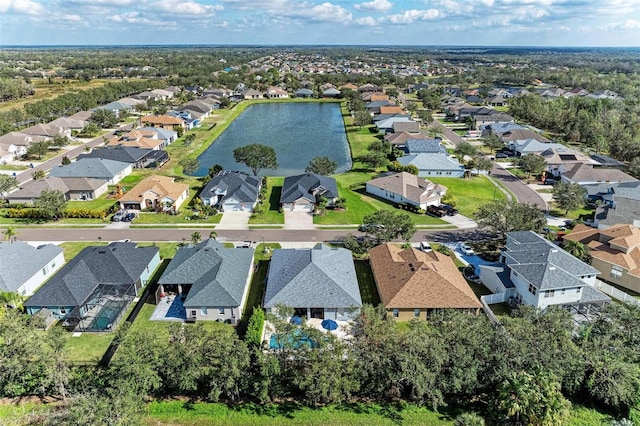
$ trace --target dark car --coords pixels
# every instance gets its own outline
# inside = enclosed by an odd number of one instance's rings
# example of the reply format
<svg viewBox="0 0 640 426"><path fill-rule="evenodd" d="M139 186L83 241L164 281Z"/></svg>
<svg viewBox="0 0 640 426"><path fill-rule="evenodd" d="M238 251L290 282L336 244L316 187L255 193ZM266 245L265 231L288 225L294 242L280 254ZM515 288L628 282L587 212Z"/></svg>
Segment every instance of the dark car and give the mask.
<svg viewBox="0 0 640 426"><path fill-rule="evenodd" d="M445 211L447 215L452 216L458 214L458 210L453 207L453 206L446 204L442 204L440 207Z"/></svg>
<svg viewBox="0 0 640 426"><path fill-rule="evenodd" d="M495 158L507 158L509 157L507 153L503 152L497 152L495 156Z"/></svg>
<svg viewBox="0 0 640 426"><path fill-rule="evenodd" d="M548 178L543 181L544 185L555 185L556 181L555 179Z"/></svg>
<svg viewBox="0 0 640 426"><path fill-rule="evenodd" d="M122 219L123 222L130 222L134 220L136 216L135 213L127 213Z"/></svg>
<svg viewBox="0 0 640 426"><path fill-rule="evenodd" d="M431 205L427 207L427 214L437 217L442 217L448 214L447 213L443 208L439 206Z"/></svg>

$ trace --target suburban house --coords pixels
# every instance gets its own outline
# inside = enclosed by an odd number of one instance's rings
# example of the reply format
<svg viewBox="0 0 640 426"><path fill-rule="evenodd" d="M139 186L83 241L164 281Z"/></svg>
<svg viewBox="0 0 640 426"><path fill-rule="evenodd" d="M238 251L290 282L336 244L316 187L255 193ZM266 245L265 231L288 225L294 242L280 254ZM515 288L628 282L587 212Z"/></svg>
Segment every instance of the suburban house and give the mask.
<svg viewBox="0 0 640 426"><path fill-rule="evenodd" d="M140 294L140 290L147 284L155 270L160 263L159 248L154 246L138 247L132 242L115 242L105 246L90 246L85 248L65 265L27 300L24 304L27 313L33 315L45 308L49 309L55 317L64 321L63 325L72 331L108 331L113 330L132 301Z"/></svg>
<svg viewBox="0 0 640 426"><path fill-rule="evenodd" d="M584 187L592 200L601 200L604 204L597 207L594 219L594 225L599 228L602 229L619 224L630 224L637 227L640 226L640 181L629 182L593 185L585 185Z"/></svg>
<svg viewBox="0 0 640 426"><path fill-rule="evenodd" d="M144 210L149 209L158 212L173 211L177 211L182 204L189 196L189 185L175 182L174 178L165 176L153 175L145 178L127 192L118 200L121 208L125 209Z"/></svg>
<svg viewBox="0 0 640 426"><path fill-rule="evenodd" d="M491 123L487 125L483 128L482 136L485 137L491 134L499 136L503 134L511 131L524 129L523 127L513 122L494 122L496 123Z"/></svg>
<svg viewBox="0 0 640 426"><path fill-rule="evenodd" d="M432 139L427 136L420 133L412 133L405 131L401 132L397 132L386 134L384 137L385 141L395 146L401 147L401 148L405 146L407 141L411 139L421 140L428 139Z"/></svg>
<svg viewBox="0 0 640 426"><path fill-rule="evenodd" d="M301 98L310 98L314 96L314 92L312 90L305 88L301 88L294 92L295 96Z"/></svg>
<svg viewBox="0 0 640 426"><path fill-rule="evenodd" d="M88 123L88 121L75 119L67 117L60 117L48 123L50 125L54 125L59 126L70 131L76 130L77 131L82 130Z"/></svg>
<svg viewBox="0 0 640 426"><path fill-rule="evenodd" d="M108 146L119 146L134 147L148 149L160 150L167 146L167 140L159 138L157 130L143 130L139 129L137 130L133 130L125 134L111 138L108 143Z"/></svg>
<svg viewBox="0 0 640 426"><path fill-rule="evenodd" d="M382 120L375 121L374 123L380 132L388 133L393 132L394 124L398 122L408 123L416 122L407 116L403 115L399 115L397 116L393 116L389 118ZM411 126L410 124L407 126Z"/></svg>
<svg viewBox="0 0 640 426"><path fill-rule="evenodd" d="M420 127L418 122L414 121L405 122L395 121L392 126L392 133L399 133L406 132L415 134L420 132Z"/></svg>
<svg viewBox="0 0 640 426"><path fill-rule="evenodd" d="M131 163L127 163L105 159L95 158L85 158L76 161L64 166L58 166L51 169L49 176L65 178L81 178L92 178L107 181L109 185L114 185L131 173L133 167Z"/></svg>
<svg viewBox="0 0 640 426"><path fill-rule="evenodd" d="M140 122L142 126L148 126L154 128L160 128L168 130L173 130L176 128L185 128L185 122L179 118L167 115L148 115L141 118Z"/></svg>
<svg viewBox="0 0 640 426"><path fill-rule="evenodd" d="M507 145L511 142L520 140L524 140L533 139L539 142L544 143L550 143L551 140L543 136L539 133L532 130L522 128L520 129L513 129L503 132L499 135L501 141Z"/></svg>
<svg viewBox="0 0 640 426"><path fill-rule="evenodd" d="M85 158L98 158L105 159L127 163L131 163L134 168L144 168L156 163L156 165L162 165L169 159L167 151L160 151L134 147L116 146L114 147L107 147L94 149L88 153L81 154L76 158L79 160Z"/></svg>
<svg viewBox="0 0 640 426"><path fill-rule="evenodd" d="M35 200L41 196L42 191L61 191L65 200L92 200L97 198L108 190L108 182L103 179L88 178L80 177L62 177L48 176L43 179L27 181L20 185L18 189L10 193L7 198L10 203L14 203L33 204Z"/></svg>
<svg viewBox="0 0 640 426"><path fill-rule="evenodd" d="M556 178L558 178L577 164L585 164L592 165L596 162L588 156L577 151L561 146L555 145L540 153L547 163L547 173Z"/></svg>
<svg viewBox="0 0 640 426"><path fill-rule="evenodd" d="M313 249L274 249L269 268L264 299L264 307L271 313L279 304L294 308L294 315L307 319L316 318L321 319L348 320L354 317L361 306L362 302L351 251L341 248L331 248L323 244L317 244Z"/></svg>
<svg viewBox="0 0 640 426"><path fill-rule="evenodd" d="M200 194L200 198L204 205L214 206L223 211L253 211L257 203L262 182L261 178L249 175L245 173L237 171L222 171L210 180L203 189Z"/></svg>
<svg viewBox="0 0 640 426"><path fill-rule="evenodd" d="M528 139L521 139L509 141L506 146L510 150L515 154L520 156L530 154L539 154L550 149L567 149L564 145L557 143L544 143L532 138Z"/></svg>
<svg viewBox="0 0 640 426"><path fill-rule="evenodd" d="M334 205L338 198L337 184L334 178L316 174L308 173L299 175L286 177L283 184L280 202L284 210L314 211L316 207L320 202L321 198L325 198L328 206Z"/></svg>
<svg viewBox="0 0 640 426"><path fill-rule="evenodd" d="M17 293L22 296L29 296L58 270L62 267L65 261L62 249L54 244L41 245L36 247L21 241L0 242L0 288L1 292Z"/></svg>
<svg viewBox="0 0 640 426"><path fill-rule="evenodd" d="M406 172L402 172L376 178L366 183L366 192L376 196L390 201L396 204L407 204L412 205L424 210L430 205L440 205L441 199L446 193L446 187L431 182Z"/></svg>
<svg viewBox="0 0 640 426"><path fill-rule="evenodd" d="M99 110L105 110L113 112L118 118L121 111L127 112L131 112L135 103L127 103L119 101L114 101L105 105L99 106L93 109L92 111ZM139 101L140 104L145 101Z"/></svg>
<svg viewBox="0 0 640 426"><path fill-rule="evenodd" d="M340 96L341 92L337 89L333 87L330 87L322 91L323 97L336 97Z"/></svg>
<svg viewBox="0 0 640 426"><path fill-rule="evenodd" d="M594 167L592 164L577 163L570 169L562 175L561 181L575 183L582 185L602 183L613 183L636 182L639 180L632 176L618 169L611 169Z"/></svg>
<svg viewBox="0 0 640 426"><path fill-rule="evenodd" d="M20 157L26 154L28 146L32 143L49 139L43 136L31 135L19 132L11 132L0 136L0 148L10 153L14 157Z"/></svg>
<svg viewBox="0 0 640 426"><path fill-rule="evenodd" d="M418 176L425 177L431 176L450 177L464 177L465 169L464 165L460 164L456 158L449 155L441 144L439 139L413 140L406 140L406 149L408 154L397 159L398 162L404 166L412 164L417 167L419 171Z"/></svg>
<svg viewBox="0 0 640 426"><path fill-rule="evenodd" d="M485 114L476 114L473 116L474 122L474 129L479 130L490 124L502 122L514 122L515 118L505 113L498 112L492 109L492 112Z"/></svg>
<svg viewBox="0 0 640 426"><path fill-rule="evenodd" d="M640 294L640 229L632 225L627 224L615 225L605 229L595 229L579 223L570 233L564 236L564 242L571 241L582 243L588 247L588 252L591 259L591 265L601 273L601 277L605 280Z"/></svg>
<svg viewBox="0 0 640 426"><path fill-rule="evenodd" d="M395 320L406 321L416 318L428 319L431 314L442 309L456 309L478 313L482 305L458 269L451 257L435 251L424 252L413 248L404 248L392 243L384 243L369 250L371 268L383 306Z"/></svg>
<svg viewBox="0 0 640 426"><path fill-rule="evenodd" d="M34 136L41 136L50 139L52 139L57 136L71 138L71 129L66 129L61 126L49 123L42 123L21 130L22 133L28 134Z"/></svg>
<svg viewBox="0 0 640 426"><path fill-rule="evenodd" d="M253 99L259 99L263 98L263 95L258 90L251 88L243 92L243 99L248 99L246 100Z"/></svg>
<svg viewBox="0 0 640 426"><path fill-rule="evenodd" d="M480 265L480 278L483 284L494 293L502 294L504 300L513 304L523 304L533 306L544 310L547 306L560 306L580 311L602 306L610 301L609 297L595 289L596 277L601 272L573 256L546 239L532 231L507 232L507 242L501 253L499 266Z"/></svg>
<svg viewBox="0 0 640 426"><path fill-rule="evenodd" d="M289 97L288 92L276 86L272 86L268 88L267 89L265 93L265 97L270 99L277 98L287 98Z"/></svg>
<svg viewBox="0 0 640 426"><path fill-rule="evenodd" d="M172 292L182 298L187 321L207 320L226 321L235 325L242 316L251 278L252 279L254 250L250 248L226 248L223 244L212 239L208 239L198 244L179 247L175 255L158 281L159 289L156 294L158 303L162 296Z"/></svg>

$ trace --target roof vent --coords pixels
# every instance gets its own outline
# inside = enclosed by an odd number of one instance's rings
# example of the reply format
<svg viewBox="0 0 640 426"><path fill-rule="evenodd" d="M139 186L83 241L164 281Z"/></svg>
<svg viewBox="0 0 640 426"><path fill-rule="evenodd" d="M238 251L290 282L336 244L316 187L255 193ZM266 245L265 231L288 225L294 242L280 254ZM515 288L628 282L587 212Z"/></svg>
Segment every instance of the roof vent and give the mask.
<svg viewBox="0 0 640 426"><path fill-rule="evenodd" d="M556 270L556 267L555 266L551 266L550 265L549 270Z"/></svg>
<svg viewBox="0 0 640 426"><path fill-rule="evenodd" d="M98 253L103 254L107 253L106 252L106 250L99 250Z"/></svg>

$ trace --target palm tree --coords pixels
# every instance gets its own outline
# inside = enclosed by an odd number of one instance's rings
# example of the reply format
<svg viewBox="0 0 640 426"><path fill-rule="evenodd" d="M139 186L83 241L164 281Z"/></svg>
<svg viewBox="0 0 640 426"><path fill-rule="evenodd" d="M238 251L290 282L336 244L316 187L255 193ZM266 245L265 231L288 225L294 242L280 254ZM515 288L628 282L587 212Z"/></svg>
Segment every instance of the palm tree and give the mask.
<svg viewBox="0 0 640 426"><path fill-rule="evenodd" d="M563 246L566 251L586 263L590 263L591 259L589 252L589 247L583 243L578 241L568 240L564 240Z"/></svg>
<svg viewBox="0 0 640 426"><path fill-rule="evenodd" d="M8 227L3 233L5 240L7 240L10 242L15 241L15 236L17 235L17 231L12 227Z"/></svg>
<svg viewBox="0 0 640 426"><path fill-rule="evenodd" d="M191 240L194 245L199 243L201 240L201 236L200 232L196 231L191 234Z"/></svg>
<svg viewBox="0 0 640 426"><path fill-rule="evenodd" d="M212 230L209 234L209 239L214 239L214 241L217 237L217 232L214 230Z"/></svg>

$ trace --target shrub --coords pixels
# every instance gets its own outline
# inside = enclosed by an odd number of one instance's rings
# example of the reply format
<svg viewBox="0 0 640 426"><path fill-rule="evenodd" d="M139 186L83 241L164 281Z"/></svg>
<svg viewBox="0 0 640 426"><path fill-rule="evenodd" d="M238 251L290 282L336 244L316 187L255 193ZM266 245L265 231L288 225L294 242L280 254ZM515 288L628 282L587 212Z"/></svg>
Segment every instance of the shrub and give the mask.
<svg viewBox="0 0 640 426"><path fill-rule="evenodd" d="M245 335L245 341L249 346L259 347L261 343L262 334L264 326L265 320L265 315L263 310L258 307L254 307L253 312L250 318L248 323L247 328Z"/></svg>
<svg viewBox="0 0 640 426"><path fill-rule="evenodd" d="M472 412L467 412L459 415L455 418L454 422L454 426L484 426L485 422L483 418L477 414Z"/></svg>

